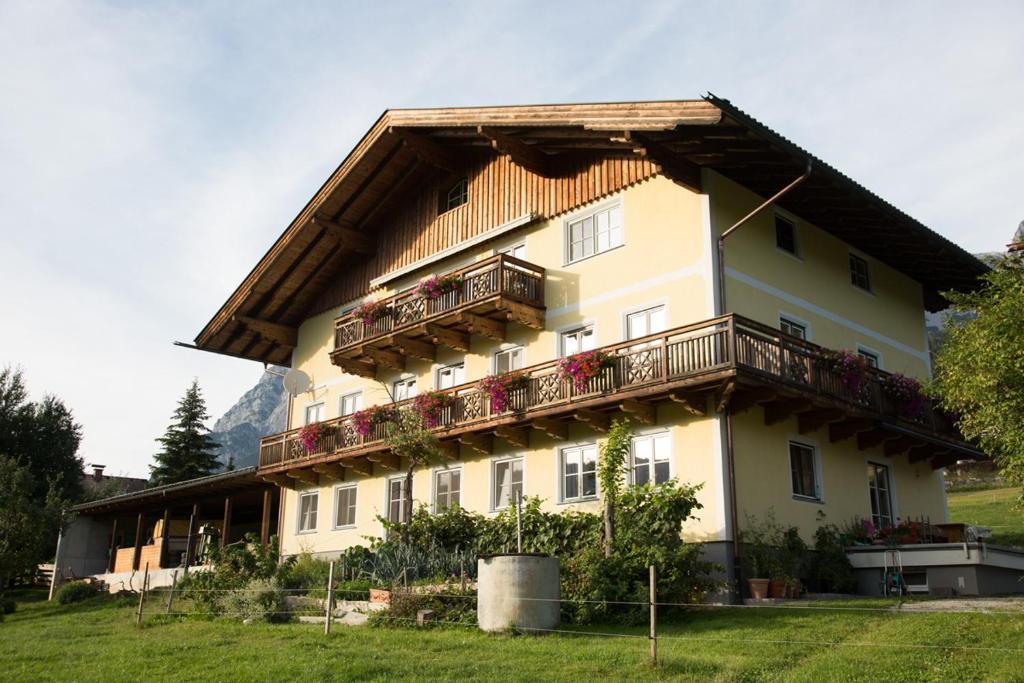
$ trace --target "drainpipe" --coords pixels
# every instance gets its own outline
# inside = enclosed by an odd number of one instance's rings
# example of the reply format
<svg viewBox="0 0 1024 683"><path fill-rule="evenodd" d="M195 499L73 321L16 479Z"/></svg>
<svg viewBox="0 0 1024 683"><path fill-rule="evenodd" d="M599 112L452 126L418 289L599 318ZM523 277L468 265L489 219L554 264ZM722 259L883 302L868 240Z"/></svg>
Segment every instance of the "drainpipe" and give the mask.
<svg viewBox="0 0 1024 683"><path fill-rule="evenodd" d="M808 178L812 172L812 161L808 158L805 172L762 203L722 233L717 240L717 268L719 299L718 316L724 315L728 312L726 294L725 265L725 239ZM730 512L733 540L733 561L734 571L738 582L740 578L740 549L738 527L738 510L736 496L736 485L733 438L732 414L727 409L725 414L726 430L726 452L730 502Z"/></svg>

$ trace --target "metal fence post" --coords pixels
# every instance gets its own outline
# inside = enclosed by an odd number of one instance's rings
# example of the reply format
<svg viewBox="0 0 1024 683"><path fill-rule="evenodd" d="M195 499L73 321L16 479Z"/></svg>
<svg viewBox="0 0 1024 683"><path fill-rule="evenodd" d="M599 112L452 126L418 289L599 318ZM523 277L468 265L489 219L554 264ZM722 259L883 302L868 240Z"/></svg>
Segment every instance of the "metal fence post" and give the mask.
<svg viewBox="0 0 1024 683"><path fill-rule="evenodd" d="M177 574L177 570L174 570L172 577L172 583L168 597L166 608L166 613L170 614L172 608L174 596L176 585Z"/></svg>
<svg viewBox="0 0 1024 683"><path fill-rule="evenodd" d="M334 584L333 579L335 562L331 560L329 567L325 615L325 635L329 635L331 631L331 627L333 618Z"/></svg>
<svg viewBox="0 0 1024 683"><path fill-rule="evenodd" d="M147 562L145 566L144 574L136 616L136 624L138 627L141 623L143 612L144 601L148 583L149 562Z"/></svg>
<svg viewBox="0 0 1024 683"><path fill-rule="evenodd" d="M650 621L650 633L649 637L650 649L650 659L652 667L657 665L657 605L656 570L654 565L649 566L649 599Z"/></svg>

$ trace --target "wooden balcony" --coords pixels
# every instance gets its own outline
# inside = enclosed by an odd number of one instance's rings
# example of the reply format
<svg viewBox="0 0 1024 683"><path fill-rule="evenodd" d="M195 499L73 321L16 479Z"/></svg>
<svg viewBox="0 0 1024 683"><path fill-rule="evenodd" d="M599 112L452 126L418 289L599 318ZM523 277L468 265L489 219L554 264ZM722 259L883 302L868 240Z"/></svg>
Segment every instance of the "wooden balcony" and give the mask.
<svg viewBox="0 0 1024 683"><path fill-rule="evenodd" d="M614 416L625 413L644 423L656 423L656 403L673 400L695 415L705 415L711 410L739 413L761 405L766 425L796 416L801 434L827 428L830 442L856 438L859 449L881 446L888 457L906 453L911 461L929 460L936 469L964 457L985 457L962 439L952 420L929 402L916 417L903 416L881 385L886 373L872 369L856 394L845 387L841 375L822 362L824 349L739 316L730 315L602 348L612 357L612 364L580 391L560 375L557 359L524 369L525 385L511 395L508 410L493 413L488 397L471 382L446 391L453 399L440 418L437 432L454 458L461 443L481 453L490 453L495 437L527 448L531 430L538 430L556 438L567 438L567 423L579 420L602 432ZM333 428L312 453L307 453L294 430L261 439L259 473L285 486L297 479L316 482L318 474L341 479L345 468L369 474L374 466L398 469L397 458L388 453L383 425L364 438L355 431L352 417L325 421Z"/></svg>
<svg viewBox="0 0 1024 683"><path fill-rule="evenodd" d="M335 325L335 348L331 355L332 362L351 374L373 378L379 365L404 372L407 356L433 361L437 344L463 352L469 352L471 334L478 334L497 341L504 341L507 323L515 322L537 329L543 329L545 321L544 290L545 269L512 257L500 254L467 267L443 275L461 277L461 286L434 299L423 298L415 291L401 293L383 300L385 314L369 324L353 313L337 318Z"/></svg>

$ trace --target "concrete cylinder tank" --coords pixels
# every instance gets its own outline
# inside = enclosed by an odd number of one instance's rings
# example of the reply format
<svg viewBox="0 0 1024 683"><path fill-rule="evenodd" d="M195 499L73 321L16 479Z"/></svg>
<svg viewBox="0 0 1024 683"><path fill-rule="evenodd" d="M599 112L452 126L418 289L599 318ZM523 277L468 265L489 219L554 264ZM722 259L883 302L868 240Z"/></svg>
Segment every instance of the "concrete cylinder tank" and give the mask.
<svg viewBox="0 0 1024 683"><path fill-rule="evenodd" d="M508 554L482 557L478 560L478 626L485 631L503 631L513 627L529 632L533 630L555 628L560 622L560 573L559 560L553 557L531 554Z"/></svg>

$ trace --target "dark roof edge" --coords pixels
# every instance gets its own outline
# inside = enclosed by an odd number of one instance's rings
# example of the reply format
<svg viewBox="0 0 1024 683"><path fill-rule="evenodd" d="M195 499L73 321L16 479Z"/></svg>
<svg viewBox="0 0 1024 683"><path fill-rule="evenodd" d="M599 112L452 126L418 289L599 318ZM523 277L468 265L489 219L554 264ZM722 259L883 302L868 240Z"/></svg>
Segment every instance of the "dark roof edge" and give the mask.
<svg viewBox="0 0 1024 683"><path fill-rule="evenodd" d="M211 483L216 483L255 474L257 469L256 465L245 468L224 472L166 485L158 486L137 491L75 505L68 509L73 512L84 512L94 508L104 507L124 501L130 501L163 494Z"/></svg>

